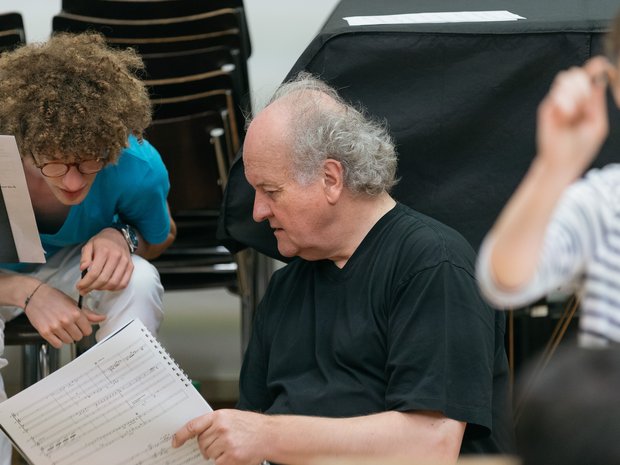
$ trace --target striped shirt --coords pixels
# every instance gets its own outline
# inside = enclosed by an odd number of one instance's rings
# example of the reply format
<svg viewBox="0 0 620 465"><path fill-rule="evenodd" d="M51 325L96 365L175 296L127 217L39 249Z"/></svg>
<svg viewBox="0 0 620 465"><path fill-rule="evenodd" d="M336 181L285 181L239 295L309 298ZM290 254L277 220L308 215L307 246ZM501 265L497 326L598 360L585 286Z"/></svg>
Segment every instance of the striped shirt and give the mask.
<svg viewBox="0 0 620 465"><path fill-rule="evenodd" d="M601 169L593 169L567 189L557 206L546 232L543 248L535 274L529 283L518 289L508 292L497 287L492 278L490 268L490 241L488 237L483 241L478 258L477 273L480 287L484 296L495 306L501 308L515 308L522 307L554 292L565 294L577 293L581 300L579 322L579 343L583 346L596 346L607 345L612 342L620 343L620 164L611 164Z"/></svg>

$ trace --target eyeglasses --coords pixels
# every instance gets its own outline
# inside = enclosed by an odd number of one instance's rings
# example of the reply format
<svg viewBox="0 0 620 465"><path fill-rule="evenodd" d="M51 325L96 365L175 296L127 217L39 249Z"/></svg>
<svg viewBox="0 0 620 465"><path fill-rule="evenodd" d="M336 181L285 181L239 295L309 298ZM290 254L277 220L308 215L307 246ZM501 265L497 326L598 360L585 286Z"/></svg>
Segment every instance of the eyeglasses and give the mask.
<svg viewBox="0 0 620 465"><path fill-rule="evenodd" d="M47 177L60 177L65 175L69 171L70 167L75 166L81 174L93 174L102 170L105 164L102 160L97 159L95 160L87 160L77 163L61 163L55 162L47 163L39 167L43 175Z"/></svg>

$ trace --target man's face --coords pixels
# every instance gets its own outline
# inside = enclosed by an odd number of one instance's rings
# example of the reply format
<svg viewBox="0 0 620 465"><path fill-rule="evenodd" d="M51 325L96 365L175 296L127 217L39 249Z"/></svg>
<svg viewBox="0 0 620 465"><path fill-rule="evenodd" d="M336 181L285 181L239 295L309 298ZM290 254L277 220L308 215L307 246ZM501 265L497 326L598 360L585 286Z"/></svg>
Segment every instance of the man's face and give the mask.
<svg viewBox="0 0 620 465"><path fill-rule="evenodd" d="M324 227L330 223L330 206L325 197L322 176L307 184L301 184L294 179L291 171L290 150L283 136L286 132L281 118L273 118L274 111L266 109L251 125L246 136L244 147L244 158L245 176L255 190L253 217L256 222L267 220L274 231L280 253L286 257L299 256L311 260L326 258L326 252L330 245L325 243Z"/></svg>
<svg viewBox="0 0 620 465"><path fill-rule="evenodd" d="M51 177L43 175L40 168L46 164L52 162L44 157L35 161L31 155L24 158L24 166L27 178L34 179L45 182L56 198L59 202L65 205L76 205L81 203L87 195L98 173L86 174L80 172L75 164L68 166L68 170L64 175ZM72 164L75 160L63 160L64 163ZM55 159L53 163L58 163Z"/></svg>

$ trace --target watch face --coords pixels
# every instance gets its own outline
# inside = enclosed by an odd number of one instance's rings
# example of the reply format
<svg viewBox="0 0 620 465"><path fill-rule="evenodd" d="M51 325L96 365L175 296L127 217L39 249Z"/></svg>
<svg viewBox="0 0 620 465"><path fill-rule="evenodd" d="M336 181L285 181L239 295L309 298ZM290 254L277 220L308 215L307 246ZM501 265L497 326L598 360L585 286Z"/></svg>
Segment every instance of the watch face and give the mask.
<svg viewBox="0 0 620 465"><path fill-rule="evenodd" d="M116 229L123 234L124 239L127 243L129 249L132 254L137 250L138 246L138 237L136 231L130 225L120 223L116 223L111 226Z"/></svg>
<svg viewBox="0 0 620 465"><path fill-rule="evenodd" d="M138 246L138 239L137 235L135 231L131 226L127 225L126 228L128 243L131 253L135 252Z"/></svg>

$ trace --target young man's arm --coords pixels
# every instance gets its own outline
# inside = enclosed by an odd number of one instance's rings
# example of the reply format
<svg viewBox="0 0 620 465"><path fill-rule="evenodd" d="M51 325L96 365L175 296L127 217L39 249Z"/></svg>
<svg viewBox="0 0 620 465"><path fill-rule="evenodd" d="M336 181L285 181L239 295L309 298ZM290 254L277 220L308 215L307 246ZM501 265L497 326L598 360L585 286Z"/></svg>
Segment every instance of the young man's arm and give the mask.
<svg viewBox="0 0 620 465"><path fill-rule="evenodd" d="M123 289L127 286L133 270L133 264L129 247L126 239L123 233L112 227L103 229L83 246L80 268L89 272L77 283L77 288L82 295L94 290L104 290L113 291ZM152 259L157 257L172 244L176 237L176 225L171 216L168 208L170 227L167 237L163 242L156 244L149 244L138 231L138 247L134 253L146 259Z"/></svg>
<svg viewBox="0 0 620 465"><path fill-rule="evenodd" d="M138 248L135 253L148 260L154 259L160 256L175 240L177 232L176 224L171 216L169 217L170 223L170 230L166 239L166 240L158 244L150 244L139 235Z"/></svg>
<svg viewBox="0 0 620 465"><path fill-rule="evenodd" d="M449 419L436 412L425 412L407 413L392 411L359 417L345 418L332 418L290 415L267 415L236 410L218 410L192 420L174 434L173 446L177 447L197 436L201 452L205 458L210 458L223 465L255 465L264 460L276 463L304 463L324 457L405 458L412 463L418 460L425 463L455 463L458 457L466 423Z"/></svg>
<svg viewBox="0 0 620 465"><path fill-rule="evenodd" d="M104 321L106 316L97 314L87 309L79 309L75 300L58 290L30 276L14 273L6 273L0 272L0 305L22 308L32 324L46 341L56 348L62 347L63 343L73 343L92 333L92 325Z"/></svg>

